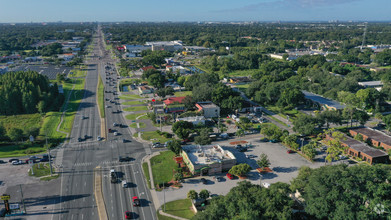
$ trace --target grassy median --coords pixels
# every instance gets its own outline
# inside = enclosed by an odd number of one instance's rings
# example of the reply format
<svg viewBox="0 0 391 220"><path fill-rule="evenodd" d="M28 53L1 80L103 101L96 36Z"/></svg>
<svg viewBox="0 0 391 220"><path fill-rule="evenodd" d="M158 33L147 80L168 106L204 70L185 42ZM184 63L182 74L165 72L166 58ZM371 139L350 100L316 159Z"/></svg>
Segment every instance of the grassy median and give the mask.
<svg viewBox="0 0 391 220"><path fill-rule="evenodd" d="M148 188L151 189L150 175L149 170L148 163L146 162L145 161L142 165L142 166L146 180L147 184L148 184Z"/></svg>
<svg viewBox="0 0 391 220"><path fill-rule="evenodd" d="M100 111L100 115L102 119L103 118L105 117L104 98L104 87L103 83L100 76L99 78L98 76L98 103Z"/></svg>
<svg viewBox="0 0 391 220"><path fill-rule="evenodd" d="M130 111L128 112L137 111L146 111L148 110L147 106L134 106L125 108L124 107L124 111Z"/></svg>

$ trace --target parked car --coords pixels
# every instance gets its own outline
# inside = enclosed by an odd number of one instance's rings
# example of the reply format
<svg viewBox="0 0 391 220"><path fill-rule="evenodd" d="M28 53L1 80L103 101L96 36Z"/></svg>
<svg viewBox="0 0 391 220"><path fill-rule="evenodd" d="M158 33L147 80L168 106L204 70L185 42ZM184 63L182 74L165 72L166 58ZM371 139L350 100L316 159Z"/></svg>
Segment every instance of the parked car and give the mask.
<svg viewBox="0 0 391 220"><path fill-rule="evenodd" d="M158 148L162 146L161 145L160 142L156 142L152 144L153 149L154 148Z"/></svg>
<svg viewBox="0 0 391 220"><path fill-rule="evenodd" d="M261 138L260 141L263 142L269 142L269 139L264 137L265 138Z"/></svg>
<svg viewBox="0 0 391 220"><path fill-rule="evenodd" d="M287 150L287 153L290 154L295 153L295 151L293 150Z"/></svg>
<svg viewBox="0 0 391 220"><path fill-rule="evenodd" d="M216 177L216 180L219 182L221 182L225 180L223 177Z"/></svg>
<svg viewBox="0 0 391 220"><path fill-rule="evenodd" d="M0 164L8 163L6 161L2 160L0 160Z"/></svg>
<svg viewBox="0 0 391 220"><path fill-rule="evenodd" d="M12 165L19 165L23 163L21 160L14 160L16 161L12 161Z"/></svg>
<svg viewBox="0 0 391 220"><path fill-rule="evenodd" d="M254 155L251 154L246 156L248 158L246 159L256 158L258 156Z"/></svg>
<svg viewBox="0 0 391 220"><path fill-rule="evenodd" d="M201 182L202 184L206 184L207 182L208 181L204 178L201 178Z"/></svg>
<svg viewBox="0 0 391 220"><path fill-rule="evenodd" d="M228 173L226 174L227 178L229 178L230 180L234 179L234 176L232 174Z"/></svg>
<svg viewBox="0 0 391 220"><path fill-rule="evenodd" d="M135 197L132 197L132 200L133 206L140 206L140 201L138 197L137 196L133 196Z"/></svg>
<svg viewBox="0 0 391 220"><path fill-rule="evenodd" d="M118 132L114 132L114 136L118 136L120 134Z"/></svg>

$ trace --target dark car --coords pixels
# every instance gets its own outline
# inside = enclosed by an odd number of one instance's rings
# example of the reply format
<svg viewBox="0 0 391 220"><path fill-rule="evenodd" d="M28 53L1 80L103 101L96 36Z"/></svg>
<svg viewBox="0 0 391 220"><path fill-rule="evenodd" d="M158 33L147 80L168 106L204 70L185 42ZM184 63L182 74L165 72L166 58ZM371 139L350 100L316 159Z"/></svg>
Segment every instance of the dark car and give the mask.
<svg viewBox="0 0 391 220"><path fill-rule="evenodd" d="M238 149L240 153L241 152L246 152L247 150L247 148L245 147L240 148Z"/></svg>
<svg viewBox="0 0 391 220"><path fill-rule="evenodd" d="M2 160L0 160L0 164L6 163L6 161Z"/></svg>
<svg viewBox="0 0 391 220"><path fill-rule="evenodd" d="M125 214L125 219L132 219L132 215L130 211L126 211Z"/></svg>
<svg viewBox="0 0 391 220"><path fill-rule="evenodd" d="M201 178L201 180L202 184L206 184L207 182L208 181L204 178Z"/></svg>
<svg viewBox="0 0 391 220"><path fill-rule="evenodd" d="M10 159L9 162L12 163L14 161L19 161L19 159Z"/></svg>
<svg viewBox="0 0 391 220"><path fill-rule="evenodd" d="M290 154L295 153L295 151L293 150L287 150L287 153Z"/></svg>
<svg viewBox="0 0 391 220"><path fill-rule="evenodd" d="M132 160L132 158L127 156L125 157L120 156L119 158L119 162L127 162Z"/></svg>
<svg viewBox="0 0 391 220"><path fill-rule="evenodd" d="M82 138L80 136L78 139L78 142L81 142L82 140Z"/></svg>
<svg viewBox="0 0 391 220"><path fill-rule="evenodd" d="M269 142L269 139L267 138L261 138L260 141L263 142Z"/></svg>
<svg viewBox="0 0 391 220"><path fill-rule="evenodd" d="M48 162L50 160L47 158L44 158L40 159L40 162Z"/></svg>
<svg viewBox="0 0 391 220"><path fill-rule="evenodd" d="M138 197L137 196L133 196L135 197L132 197L132 200L133 206L140 206L140 201Z"/></svg>
<svg viewBox="0 0 391 220"><path fill-rule="evenodd" d="M225 180L223 177L218 177L215 179L219 182L221 182Z"/></svg>

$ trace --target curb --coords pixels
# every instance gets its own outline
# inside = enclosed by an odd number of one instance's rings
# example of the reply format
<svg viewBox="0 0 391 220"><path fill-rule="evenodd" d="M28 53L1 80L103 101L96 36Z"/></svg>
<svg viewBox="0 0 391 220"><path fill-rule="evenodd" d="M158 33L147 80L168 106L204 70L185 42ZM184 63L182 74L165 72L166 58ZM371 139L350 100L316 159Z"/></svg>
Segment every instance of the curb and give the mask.
<svg viewBox="0 0 391 220"><path fill-rule="evenodd" d="M100 166L94 168L94 191L95 199L98 211L99 217L100 220L108 220L107 212L106 207L104 201L102 189L102 180L100 172L99 173Z"/></svg>

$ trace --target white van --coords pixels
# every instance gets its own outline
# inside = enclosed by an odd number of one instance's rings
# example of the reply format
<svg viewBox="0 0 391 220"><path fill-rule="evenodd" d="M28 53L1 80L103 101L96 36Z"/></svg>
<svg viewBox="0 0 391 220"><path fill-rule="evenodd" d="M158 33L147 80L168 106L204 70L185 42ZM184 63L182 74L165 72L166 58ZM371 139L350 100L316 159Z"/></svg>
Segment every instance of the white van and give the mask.
<svg viewBox="0 0 391 220"><path fill-rule="evenodd" d="M127 187L127 181L126 180L122 180L122 187L125 188Z"/></svg>

